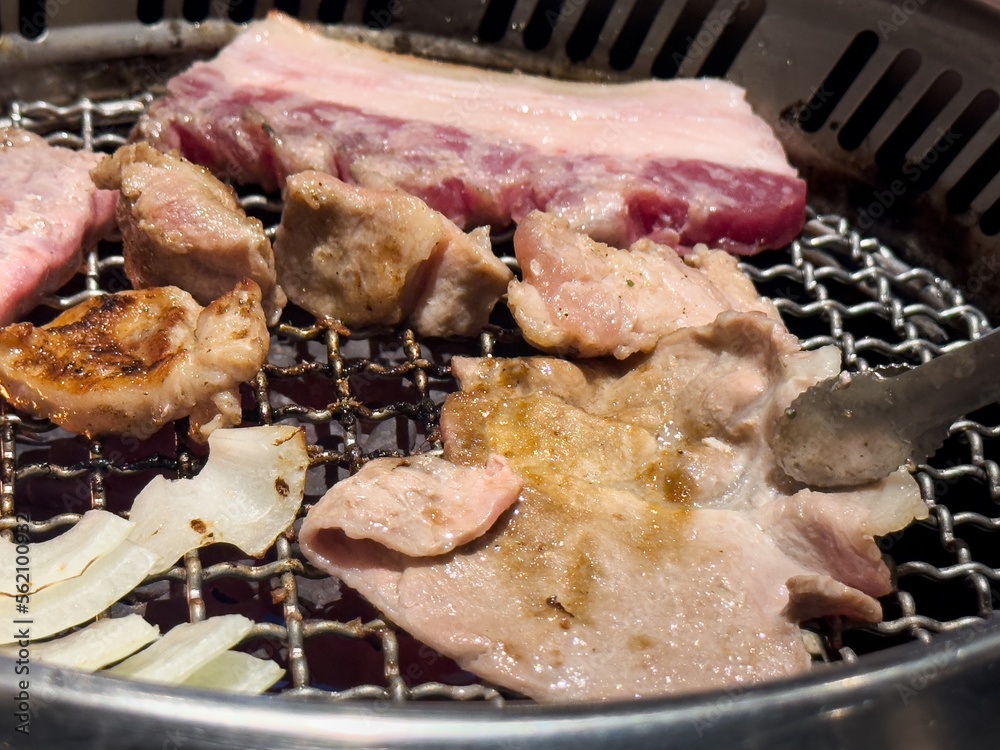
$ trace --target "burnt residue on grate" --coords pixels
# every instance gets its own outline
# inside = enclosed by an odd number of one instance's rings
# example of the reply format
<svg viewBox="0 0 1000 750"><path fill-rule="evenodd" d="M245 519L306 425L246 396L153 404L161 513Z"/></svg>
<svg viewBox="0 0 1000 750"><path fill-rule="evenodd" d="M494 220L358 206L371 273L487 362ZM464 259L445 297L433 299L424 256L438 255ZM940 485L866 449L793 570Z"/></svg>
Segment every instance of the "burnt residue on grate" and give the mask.
<svg viewBox="0 0 1000 750"><path fill-rule="evenodd" d="M141 586L110 612L138 611L165 630L180 622L238 611L258 623L241 648L288 668L276 691L325 695L332 699L434 699L503 701L505 696L397 629L357 595L310 566L298 551L294 531L280 538L263 559L251 560L224 544L189 553L180 565ZM503 305L495 312L490 329L473 341L422 339L409 330L348 330L290 306L274 329L268 364L243 390L244 424L292 423L305 427L312 455L303 513L333 484L375 456L439 450L438 411L446 395L456 389L448 367L453 355L515 355L528 353ZM991 330L984 313L965 303L960 291L928 271L907 266L878 241L862 236L838 216L812 216L801 237L788 248L745 259L742 266L762 293L772 297L791 331L810 349L830 344L840 347L846 369L861 370L883 364L918 364ZM931 517L879 542L894 563L899 592L884 598L885 621L853 630L838 622L815 623L828 658L852 660L900 643L921 640L989 618L1000 593L1000 557L995 550L1000 527L1000 470L993 459L1000 451L1000 410L994 407L955 424L945 447L917 474ZM146 441L112 438L92 442L16 414L0 398L0 530L8 534L17 513L29 513L33 538L41 540L76 522L91 507L126 514L135 494L154 476L191 477L204 461L204 450L188 443L182 422ZM129 128L151 99L137 99L56 107L43 103L16 103L0 122L34 129L58 144L109 151L124 143ZM119 243L105 242L88 255L85 270L33 317L40 323L95 293L126 289ZM273 230L280 214L280 198L242 191L243 205ZM497 249L509 253L508 236Z"/></svg>

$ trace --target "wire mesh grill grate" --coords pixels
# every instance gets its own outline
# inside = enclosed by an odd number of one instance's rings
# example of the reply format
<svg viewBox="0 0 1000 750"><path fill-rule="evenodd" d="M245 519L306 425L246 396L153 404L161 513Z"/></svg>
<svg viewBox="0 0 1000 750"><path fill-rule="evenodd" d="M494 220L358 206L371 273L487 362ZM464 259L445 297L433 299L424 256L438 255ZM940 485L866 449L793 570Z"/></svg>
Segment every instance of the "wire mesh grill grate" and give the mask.
<svg viewBox="0 0 1000 750"><path fill-rule="evenodd" d="M139 610L165 630L177 622L237 611L258 623L242 646L254 654L275 658L288 672L276 689L289 694L321 694L335 700L483 699L503 702L504 696L396 629L368 605L305 563L291 534L279 539L263 560L248 560L221 544L188 554L181 564L147 582L104 616ZM332 484L375 456L440 449L437 411L454 384L448 369L452 355L512 354L523 350L517 332L501 321L472 342L422 340L409 330L350 331L290 307L272 333L270 360L244 392L244 424L294 423L306 427L312 461L303 512ZM917 364L990 331L990 323L954 286L925 270L909 267L878 241L861 235L840 217L812 215L801 237L787 249L751 257L742 266L762 293L772 297L790 328L808 349L833 343L842 350L844 367L860 370L884 364ZM861 654L911 640L928 641L935 635L990 618L1000 585L1000 546L995 543L1000 526L1000 470L993 459L1000 434L1000 409L993 406L955 424L943 450L916 475L932 513L930 519L879 542L895 562L899 591L883 599L887 619L878 625L847 629L837 622L817 626L827 658L853 660ZM135 492L156 473L175 478L194 475L204 458L203 451L188 444L184 423L145 442L127 439L85 440L13 412L0 398L0 530L10 533L16 512L31 515L30 532L40 540L74 523L92 507L126 514ZM82 101L60 108L44 102L14 103L0 123L41 131L52 144L109 151L124 143L129 129L151 97L105 102ZM58 311L95 294L126 289L119 243L104 243L87 256L84 272L48 304ZM243 205L273 230L282 206L273 196L242 195Z"/></svg>

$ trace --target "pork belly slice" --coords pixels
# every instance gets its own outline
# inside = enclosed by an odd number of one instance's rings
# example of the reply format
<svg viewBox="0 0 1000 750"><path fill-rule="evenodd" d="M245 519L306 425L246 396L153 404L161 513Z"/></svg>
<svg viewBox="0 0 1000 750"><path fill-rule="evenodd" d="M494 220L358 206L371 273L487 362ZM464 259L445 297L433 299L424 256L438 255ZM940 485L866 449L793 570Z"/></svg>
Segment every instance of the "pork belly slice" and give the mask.
<svg viewBox="0 0 1000 750"><path fill-rule="evenodd" d="M134 287L177 286L190 293L200 305L207 305L228 292L245 277L253 280L262 289L262 302L269 324L275 324L287 299L277 284L273 252L261 221L247 216L232 189L219 181L210 172L179 157L163 154L146 143L124 146L103 160L90 174L99 188L121 191L117 206L117 217L122 236L126 274Z"/></svg>
<svg viewBox="0 0 1000 750"><path fill-rule="evenodd" d="M549 358L453 360L463 391L448 398L440 420L447 461L479 468L499 453L524 483L518 502L480 538L436 557L411 557L369 539L352 539L337 524L310 523L312 510L300 538L307 557L357 590L406 631L486 679L542 701L614 699L691 692L785 677L806 671L811 663L797 623L830 614L877 622L882 610L874 597L888 592L892 581L872 539L927 514L914 479L902 472L869 487L843 493L816 493L787 478L775 465L768 444L776 419L799 391L837 371L837 351L798 352L780 325L761 313L726 313L708 326L682 329L666 336L652 354L629 364L605 360L580 365Z"/></svg>
<svg viewBox="0 0 1000 750"><path fill-rule="evenodd" d="M43 138L16 128L0 128L0 268L0 326L16 321L71 278L82 265L82 249L91 246L110 232L114 225L115 193L96 189L87 173L101 158L96 154L49 146Z"/></svg>
<svg viewBox="0 0 1000 750"><path fill-rule="evenodd" d="M514 274L492 253L488 230L484 227L465 235L454 223L413 196L397 190L375 190L351 186L334 177L309 170L288 179L285 194L285 206L275 242L278 279L292 301L316 316L331 316L350 326L408 323L425 336L475 335L481 331Z"/></svg>
<svg viewBox="0 0 1000 750"><path fill-rule="evenodd" d="M220 176L273 189L297 172L313 168L368 187L397 187L414 194L464 228L488 225L503 227L538 208L558 214L601 241L624 247L643 237L688 246L701 242L739 252L780 247L792 240L803 226L806 188L787 161L770 128L752 113L740 88L721 80L647 81L623 84L573 83L430 62L324 37L291 19L275 13L253 25L211 61L199 63L169 82L169 96L153 106L132 135L207 166Z"/></svg>
<svg viewBox="0 0 1000 750"><path fill-rule="evenodd" d="M532 212L519 224L514 236L515 251L524 279L510 283L507 301L527 341L544 351L588 357L612 354L621 360L638 351L651 351L661 337L681 328L709 324L724 310L760 311L777 320L779 316L771 303L759 297L749 280L738 269L735 259L722 251L699 246L682 260L672 248L657 245L649 240L640 240L627 250L612 248L572 229L566 220L547 213Z"/></svg>
<svg viewBox="0 0 1000 750"><path fill-rule="evenodd" d="M43 327L22 323L0 328L0 393L18 409L52 421L72 432L93 437L114 433L146 439L170 421L189 415L192 437L203 441L213 429L240 424L241 408L238 385L254 377L266 358L269 342L259 287L248 278L204 309L187 293L175 287L162 287L97 296L67 311Z"/></svg>
<svg viewBox="0 0 1000 750"><path fill-rule="evenodd" d="M377 458L364 465L360 472L332 487L304 523L301 534L307 536L325 528L338 527L351 539L371 539L388 548L415 557L440 555L479 537L517 500L522 484L501 455L491 455L483 468L462 466L431 455L420 455L406 458Z"/></svg>
<svg viewBox="0 0 1000 750"><path fill-rule="evenodd" d="M387 616L414 636L483 678L541 701L608 700L688 692L797 674L807 669L810 661L795 625L779 614L785 603L780 584L796 571L749 519L733 512L656 508L626 493L569 481L557 496L528 486L523 492L516 511L478 541L445 556L413 559L368 540L351 540L339 529L316 531L301 540L309 560L354 587Z"/></svg>

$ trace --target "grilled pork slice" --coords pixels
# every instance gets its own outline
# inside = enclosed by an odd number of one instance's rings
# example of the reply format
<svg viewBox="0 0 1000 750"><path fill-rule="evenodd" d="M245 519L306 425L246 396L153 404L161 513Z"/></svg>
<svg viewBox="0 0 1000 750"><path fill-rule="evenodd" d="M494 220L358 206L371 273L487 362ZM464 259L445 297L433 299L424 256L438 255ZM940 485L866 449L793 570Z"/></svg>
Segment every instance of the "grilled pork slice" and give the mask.
<svg viewBox="0 0 1000 750"><path fill-rule="evenodd" d="M40 137L16 128L0 128L0 269L0 326L14 322L70 279L81 266L83 248L91 246L110 232L114 225L115 193L94 188L87 172L101 159L97 154L50 146Z"/></svg>
<svg viewBox="0 0 1000 750"><path fill-rule="evenodd" d="M247 216L232 189L219 181L206 170L179 157L163 154L147 144L133 144L119 149L114 155L106 157L90 174L100 188L120 191L117 216L123 239L126 274L135 288L175 285L189 292L200 305L207 305L229 291L244 278L250 278L261 288L263 307L269 323L275 324L286 301L284 293L277 287L273 252L261 221Z"/></svg>
<svg viewBox="0 0 1000 750"><path fill-rule="evenodd" d="M421 455L405 458L376 458L365 465L365 470L335 485L324 499L320 510L310 517L310 526L337 527L353 539L372 539L389 548L411 556L430 556L442 554L479 537L517 500L522 484L501 455L491 455L483 467L462 466L431 455Z"/></svg>
<svg viewBox="0 0 1000 750"><path fill-rule="evenodd" d="M805 183L797 178L769 127L752 113L740 88L720 80L648 81L624 84L572 83L429 62L327 38L278 13L250 27L211 61L198 63L168 83L170 96L153 105L132 136L181 154L234 181L276 188L290 175L313 168L365 186L394 186L416 195L465 229L486 225L502 227L538 208L557 214L599 240L624 248L643 236L669 245L705 243L739 252L783 246L796 236L804 223Z"/></svg>
<svg viewBox="0 0 1000 750"><path fill-rule="evenodd" d="M682 260L673 249L640 239L628 251L610 247L572 229L565 219L534 211L520 223L514 236L515 252L523 273L523 281L510 283L507 300L527 341L546 351L590 357L611 354L622 359L636 352L652 350L661 337L681 328L711 323L721 311L761 311L778 321L778 314L770 302L759 297L748 278L739 271L735 259L724 252L700 246Z"/></svg>
<svg viewBox="0 0 1000 750"><path fill-rule="evenodd" d="M350 326L408 322L425 336L472 335L479 333L514 275L492 252L488 232L484 227L465 235L455 224L414 197L397 190L374 190L351 186L328 175L309 170L288 179L285 194L285 206L275 243L278 279L292 301L317 316L331 316Z"/></svg>
<svg viewBox="0 0 1000 750"><path fill-rule="evenodd" d="M101 295L78 305L41 328L24 322L0 329L0 393L16 407L35 416L47 418L70 431L92 437L111 434L148 438L169 421L190 415L192 436L203 441L214 428L240 424L241 410L238 385L254 376L265 361L269 342L258 285L247 279L204 309L187 293L173 286Z"/></svg>
<svg viewBox="0 0 1000 750"><path fill-rule="evenodd" d="M768 444L776 419L800 390L837 372L837 351L798 352L780 325L760 313L725 313L709 326L682 329L666 336L653 353L630 366L611 360L580 365L544 357L521 359L455 359L453 367L463 390L446 401L441 420L446 460L480 469L498 453L525 483L517 503L482 537L441 556L414 557L324 523L324 499L308 515L299 539L308 558L357 590L408 632L482 677L542 701L632 698L753 683L801 673L811 664L797 623L829 614L876 622L882 616L876 597L891 591L890 574L873 539L927 514L915 482L906 472L852 492L820 493L801 487L778 471ZM408 493L409 506L418 509L418 490Z"/></svg>

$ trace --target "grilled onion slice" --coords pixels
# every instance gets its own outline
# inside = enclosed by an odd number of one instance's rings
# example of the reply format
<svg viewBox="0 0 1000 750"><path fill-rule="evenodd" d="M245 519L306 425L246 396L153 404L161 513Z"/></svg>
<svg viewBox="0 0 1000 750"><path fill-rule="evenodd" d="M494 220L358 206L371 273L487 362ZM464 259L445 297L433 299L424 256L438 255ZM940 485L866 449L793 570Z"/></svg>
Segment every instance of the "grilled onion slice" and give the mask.
<svg viewBox="0 0 1000 750"><path fill-rule="evenodd" d="M253 621L241 615L216 616L196 623L183 623L174 627L161 638L144 650L106 671L110 675L155 683L176 685L181 684L220 655L239 643L253 629Z"/></svg>
<svg viewBox="0 0 1000 750"><path fill-rule="evenodd" d="M18 642L18 621L28 621L31 640L48 637L93 618L134 589L154 568L157 562L156 555L143 547L126 540L88 566L79 576L53 584L30 595L27 601L18 601L14 595L0 594L0 620L12 625L0 631L0 645ZM24 609L18 609L23 603Z"/></svg>
<svg viewBox="0 0 1000 750"><path fill-rule="evenodd" d="M126 520L110 512L99 510L91 510L84 514L77 524L55 537L44 542L30 543L26 552L18 553L19 544L0 540L0 571L11 571L0 580L0 594L16 595L18 583L28 583L28 593L32 594L52 584L78 576L97 559L114 549L129 535L132 525ZM24 578L16 577L15 572L24 568Z"/></svg>
<svg viewBox="0 0 1000 750"><path fill-rule="evenodd" d="M102 619L82 629L64 637L41 643L32 642L30 646L30 660L56 666L87 672L92 672L125 658L157 639L159 635L159 628L143 619L140 615L134 614L125 617ZM0 655L17 656L19 646L0 647Z"/></svg>
<svg viewBox="0 0 1000 750"><path fill-rule="evenodd" d="M284 670L274 661L258 658L246 653L226 650L200 668L182 683L186 687L214 690L249 695L258 695L274 685L284 674Z"/></svg>
<svg viewBox="0 0 1000 750"><path fill-rule="evenodd" d="M137 495L130 516L135 527L129 538L149 549L158 556L157 571L165 570L190 550L217 542L231 543L252 556L262 556L277 537L292 524L301 505L309 460L304 431L288 425L217 430L209 437L209 460L198 475L190 479L168 480L157 476Z"/></svg>

